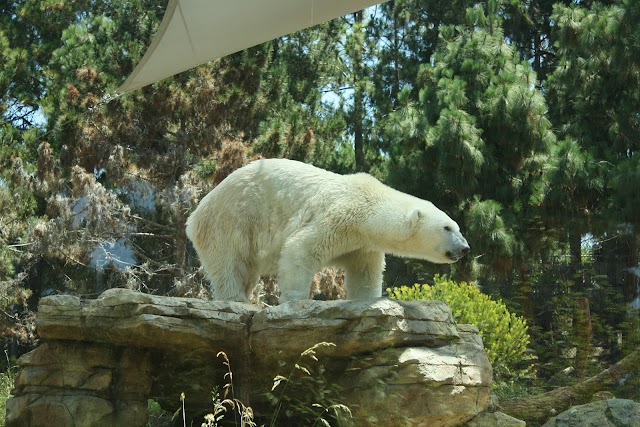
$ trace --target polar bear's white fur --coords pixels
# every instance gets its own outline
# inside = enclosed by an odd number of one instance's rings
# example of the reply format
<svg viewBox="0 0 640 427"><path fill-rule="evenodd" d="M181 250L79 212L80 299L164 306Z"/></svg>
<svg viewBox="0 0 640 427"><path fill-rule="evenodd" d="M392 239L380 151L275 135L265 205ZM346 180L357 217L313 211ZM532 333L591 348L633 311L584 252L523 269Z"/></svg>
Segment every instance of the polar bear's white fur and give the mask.
<svg viewBox="0 0 640 427"><path fill-rule="evenodd" d="M453 263L469 251L469 247L456 222L431 203L390 188L368 174L340 175L299 162L281 159L267 159L254 162L233 172L203 199L187 221L186 231L196 250L211 285L213 300L248 301L261 275L277 273L282 301L307 298L314 274L326 265L345 269L348 300L381 296L385 253L426 260L436 263Z"/></svg>

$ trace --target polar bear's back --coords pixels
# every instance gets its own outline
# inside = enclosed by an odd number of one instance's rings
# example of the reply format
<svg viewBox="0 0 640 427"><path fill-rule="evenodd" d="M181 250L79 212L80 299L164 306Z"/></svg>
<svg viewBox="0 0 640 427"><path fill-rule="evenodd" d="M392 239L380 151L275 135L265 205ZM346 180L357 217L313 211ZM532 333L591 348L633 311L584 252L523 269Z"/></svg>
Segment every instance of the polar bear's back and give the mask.
<svg viewBox="0 0 640 427"><path fill-rule="evenodd" d="M390 188L368 174L341 175L300 162L284 159L262 159L251 163L233 172L203 199L187 223L187 233L197 247L198 243L195 239L210 240L209 234L216 229L218 233L236 228L244 232L258 233L271 230L282 230L285 234L310 215L337 211L347 212L356 210L362 214L378 207L379 200L385 200L391 205L406 204L409 198L418 203L424 202ZM192 229L196 223L204 229L197 231Z"/></svg>
<svg viewBox="0 0 640 427"><path fill-rule="evenodd" d="M210 194L226 202L234 200L239 201L244 207L253 211L283 216L288 218L311 205L316 205L320 200L334 199L347 189L346 177L299 162L283 159L264 159L253 162L246 166L235 171L216 188ZM237 209L237 205L230 203L232 209Z"/></svg>
<svg viewBox="0 0 640 427"><path fill-rule="evenodd" d="M254 260L261 265L256 267L265 273L273 269L281 248L288 236L315 215L342 203L348 203L353 194L348 188L351 184L348 176L343 176L299 162L282 159L266 159L256 161L233 172L203 199L187 221L187 234L200 256L202 262L206 264L208 254L218 254L224 251L233 251L239 256Z"/></svg>

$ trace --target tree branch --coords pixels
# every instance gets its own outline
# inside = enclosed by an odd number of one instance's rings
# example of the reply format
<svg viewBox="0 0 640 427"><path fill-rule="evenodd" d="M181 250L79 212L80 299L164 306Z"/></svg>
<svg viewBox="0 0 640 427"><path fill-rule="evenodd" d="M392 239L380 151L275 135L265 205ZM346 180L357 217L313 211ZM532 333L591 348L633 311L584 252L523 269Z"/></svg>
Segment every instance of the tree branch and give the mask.
<svg viewBox="0 0 640 427"><path fill-rule="evenodd" d="M523 399L501 402L503 412L535 425L543 423L550 418L568 409L572 406L588 403L596 392L607 390L620 378L625 375L640 370L640 349L637 349L616 364L596 375L586 380L571 386L559 388L549 392Z"/></svg>

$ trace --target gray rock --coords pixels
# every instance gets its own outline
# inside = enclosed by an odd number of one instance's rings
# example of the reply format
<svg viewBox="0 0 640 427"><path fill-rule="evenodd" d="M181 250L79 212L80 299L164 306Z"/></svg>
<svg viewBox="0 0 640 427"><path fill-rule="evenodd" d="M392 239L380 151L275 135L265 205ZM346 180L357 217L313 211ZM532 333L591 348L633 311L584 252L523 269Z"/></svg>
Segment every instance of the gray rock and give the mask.
<svg viewBox="0 0 640 427"><path fill-rule="evenodd" d="M146 399L152 397L171 413L180 406L179 396L184 391L188 415L212 411L211 391L225 386L227 369L218 353L222 350L228 355L233 373L235 395L259 415L268 416L273 410L263 394L270 390L276 375L288 375L303 351L320 342L332 342L335 346L319 348L317 356L326 368L324 373L327 383L342 386L342 402L350 407L354 417L343 425L372 426L454 426L469 420L486 409L489 404L492 372L477 329L467 325L456 325L446 304L434 301L402 302L383 298L355 301L295 301L264 309L248 304L161 297L120 289L111 289L95 300L86 301L72 296L58 295L42 298L35 325L45 344L21 358L15 396L7 402L7 426L40 425L79 425L92 426L115 425L142 426L146 421Z"/></svg>
<svg viewBox="0 0 640 427"><path fill-rule="evenodd" d="M250 330L251 348L260 349L266 364L286 360L290 356L297 358L301 352L321 341L331 340L337 346L331 349L332 357L347 357L391 347L428 346L435 347L459 340L459 333L448 306L441 301L402 302L385 298L351 301L317 301L311 300L293 301L277 306L270 307L257 313L252 320Z"/></svg>
<svg viewBox="0 0 640 427"><path fill-rule="evenodd" d="M15 379L14 397L7 400L6 426L121 426L125 425L142 426L147 422L147 401L151 388L151 366L149 354L143 350L87 344L76 342L67 343L53 342L43 344L35 350L21 357L19 363L21 369Z"/></svg>
<svg viewBox="0 0 640 427"><path fill-rule="evenodd" d="M526 422L515 418L501 412L485 412L476 416L465 424L463 425L466 427L526 427Z"/></svg>
<svg viewBox="0 0 640 427"><path fill-rule="evenodd" d="M98 299L84 300L68 295L53 296L42 299L37 313L36 322L38 332L41 337L47 339L83 341L111 344L140 346L165 350L170 350L183 347L192 348L211 348L216 343L221 341L239 346L245 338L244 333L249 320L260 309L255 305L232 302L210 302L197 299L163 297L122 289L111 289L104 292Z"/></svg>
<svg viewBox="0 0 640 427"><path fill-rule="evenodd" d="M590 403L573 407L546 422L542 427L640 427L640 404L631 400L614 398Z"/></svg>
<svg viewBox="0 0 640 427"><path fill-rule="evenodd" d="M358 358L348 365L342 384L345 388L343 392L346 399L353 407L355 425L398 426L452 426L467 420L485 409L489 402L492 371L482 347L463 341L434 348L422 347L391 348L365 357Z"/></svg>

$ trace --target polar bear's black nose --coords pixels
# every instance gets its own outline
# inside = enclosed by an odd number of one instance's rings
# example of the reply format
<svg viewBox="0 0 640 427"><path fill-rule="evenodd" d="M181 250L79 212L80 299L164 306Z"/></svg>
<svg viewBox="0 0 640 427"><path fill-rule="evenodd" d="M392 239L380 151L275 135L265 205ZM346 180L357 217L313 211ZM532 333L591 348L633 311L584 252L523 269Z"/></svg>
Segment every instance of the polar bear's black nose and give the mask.
<svg viewBox="0 0 640 427"><path fill-rule="evenodd" d="M455 251L449 251L445 252L446 257L454 261L456 261L460 259L470 252L470 248L468 245L466 245Z"/></svg>

